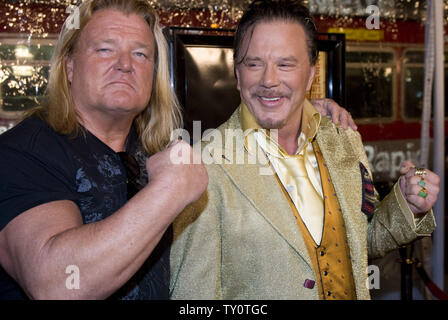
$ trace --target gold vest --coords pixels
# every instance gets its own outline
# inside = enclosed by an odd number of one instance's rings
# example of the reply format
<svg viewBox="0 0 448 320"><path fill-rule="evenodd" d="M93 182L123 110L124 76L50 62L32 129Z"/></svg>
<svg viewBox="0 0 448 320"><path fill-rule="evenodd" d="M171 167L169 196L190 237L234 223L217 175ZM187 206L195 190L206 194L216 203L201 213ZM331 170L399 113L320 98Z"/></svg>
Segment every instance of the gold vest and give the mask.
<svg viewBox="0 0 448 320"><path fill-rule="evenodd" d="M321 300L356 300L356 292L352 270L350 251L348 244L346 231L341 209L328 170L318 146L314 139L313 145L318 163L320 172L324 197L324 221L322 239L319 246L314 241L296 208L280 181L279 181L295 215L312 261L314 270L316 275L319 296Z"/></svg>

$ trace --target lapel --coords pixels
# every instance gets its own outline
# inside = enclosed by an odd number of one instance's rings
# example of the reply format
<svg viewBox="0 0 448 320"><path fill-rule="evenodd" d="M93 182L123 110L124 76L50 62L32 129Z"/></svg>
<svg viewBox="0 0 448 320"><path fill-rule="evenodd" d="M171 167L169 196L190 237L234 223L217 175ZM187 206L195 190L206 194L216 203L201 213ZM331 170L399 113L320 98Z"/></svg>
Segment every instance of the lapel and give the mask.
<svg viewBox="0 0 448 320"><path fill-rule="evenodd" d="M365 216L361 211L362 197L362 185L361 176L358 158L354 152L347 135L342 128L336 128L329 118L322 117L321 126L317 135L316 140L318 144L328 168L341 208L346 227L348 240L352 255L357 252L360 252L360 247L365 245L366 241L365 233L359 232L359 228L367 224Z"/></svg>
<svg viewBox="0 0 448 320"><path fill-rule="evenodd" d="M259 160L242 164L235 164L237 157L241 156L242 150L237 149L243 147L246 161L248 154L244 147L244 136L241 128L239 115L240 111L239 107L229 120L219 128L223 137L225 137L225 130L232 129L236 131L233 135L235 139L230 147L227 146L224 138L223 149L213 147L214 159L222 159L220 165L238 189L256 209L257 213L261 215L268 223L305 261L313 270L312 263L305 243L298 227L297 221L288 201L284 198L285 196L272 170L266 162L266 159Z"/></svg>

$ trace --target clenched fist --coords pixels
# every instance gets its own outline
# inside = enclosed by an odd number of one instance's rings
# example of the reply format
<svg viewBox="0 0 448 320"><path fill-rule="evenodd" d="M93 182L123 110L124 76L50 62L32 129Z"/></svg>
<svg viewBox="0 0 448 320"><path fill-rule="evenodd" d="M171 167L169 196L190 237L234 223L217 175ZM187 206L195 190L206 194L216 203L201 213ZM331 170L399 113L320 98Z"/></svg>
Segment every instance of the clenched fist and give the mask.
<svg viewBox="0 0 448 320"><path fill-rule="evenodd" d="M157 182L158 183L163 183L165 187L169 189L173 192L178 195L178 200L184 201L183 205L185 206L197 200L206 189L208 184L208 175L205 167L200 160L200 155L194 155L194 151L190 145L181 140L173 143L166 149L153 155L147 159L146 165L148 173L148 177L149 183ZM181 155L183 161L178 161Z"/></svg>

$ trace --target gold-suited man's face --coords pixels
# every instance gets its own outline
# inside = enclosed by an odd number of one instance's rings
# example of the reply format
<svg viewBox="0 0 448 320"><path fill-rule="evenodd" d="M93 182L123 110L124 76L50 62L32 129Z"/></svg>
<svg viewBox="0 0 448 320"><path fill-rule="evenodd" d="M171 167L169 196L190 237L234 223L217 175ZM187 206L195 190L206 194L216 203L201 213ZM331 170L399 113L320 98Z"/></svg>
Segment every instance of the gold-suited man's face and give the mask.
<svg viewBox="0 0 448 320"><path fill-rule="evenodd" d="M250 30L243 41L242 47L247 49L246 55L236 69L238 89L242 99L261 126L270 129L277 128L300 127L300 116L306 93L311 87L315 69L310 65L305 32L299 23L279 20L275 20L271 22L262 22L255 25L251 36Z"/></svg>

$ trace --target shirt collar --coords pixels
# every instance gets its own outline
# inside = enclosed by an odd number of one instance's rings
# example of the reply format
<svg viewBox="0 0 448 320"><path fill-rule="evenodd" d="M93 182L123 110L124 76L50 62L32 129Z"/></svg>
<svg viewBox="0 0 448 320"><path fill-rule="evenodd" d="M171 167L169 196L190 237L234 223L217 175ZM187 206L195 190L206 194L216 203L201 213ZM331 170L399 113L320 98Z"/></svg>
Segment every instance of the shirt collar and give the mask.
<svg viewBox="0 0 448 320"><path fill-rule="evenodd" d="M305 99L303 107L302 120L302 131L298 137L298 148L296 152L296 155L301 153L306 145L313 140L317 133L321 119L321 115L309 101ZM252 136L257 132L263 133L268 139L270 135L269 130L265 130L257 123L255 118L245 104L242 101L240 106L241 118L241 125L244 132L245 140L245 146L247 151L252 153L250 140L255 138ZM273 139L269 141L278 149L280 157L288 156L287 152Z"/></svg>

